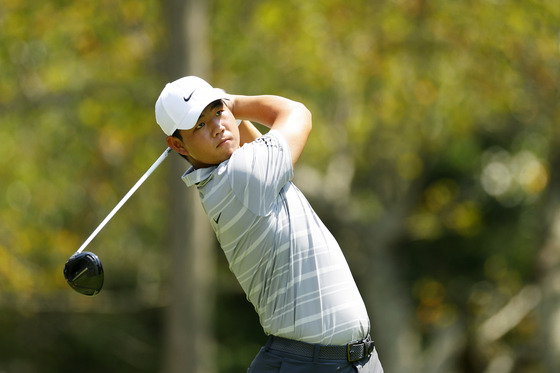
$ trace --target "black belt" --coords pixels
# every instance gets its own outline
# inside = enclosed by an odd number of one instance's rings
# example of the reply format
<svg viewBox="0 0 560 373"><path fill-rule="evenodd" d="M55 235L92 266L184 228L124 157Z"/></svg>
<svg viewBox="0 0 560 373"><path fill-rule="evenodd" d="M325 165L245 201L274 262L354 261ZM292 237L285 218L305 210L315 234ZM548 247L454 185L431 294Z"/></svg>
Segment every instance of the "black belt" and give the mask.
<svg viewBox="0 0 560 373"><path fill-rule="evenodd" d="M350 343L346 345L321 345L308 343L284 338L275 336L270 336L267 345L268 349L289 353L303 357L336 360L346 360L350 362L354 362L367 357L374 351L374 343L369 335L360 341Z"/></svg>

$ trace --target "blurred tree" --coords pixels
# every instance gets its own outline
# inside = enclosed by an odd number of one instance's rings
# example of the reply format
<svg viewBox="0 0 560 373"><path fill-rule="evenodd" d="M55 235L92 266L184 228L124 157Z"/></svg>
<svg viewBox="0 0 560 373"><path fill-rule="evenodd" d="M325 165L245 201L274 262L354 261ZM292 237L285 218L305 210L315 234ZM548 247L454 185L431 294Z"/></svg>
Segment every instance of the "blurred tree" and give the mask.
<svg viewBox="0 0 560 373"><path fill-rule="evenodd" d="M215 270L214 248L215 244L209 223L200 203L196 188L187 189L179 176L186 170L188 163L174 153L168 185L169 227L169 265L166 286L168 302L165 318L166 338L165 343L164 372L168 373L191 372L210 373L215 371L215 350L212 337L212 313L214 302L213 281ZM175 1L162 1L164 12L164 22L167 27L164 38L166 51L161 60L169 82L186 75L194 75L205 77L210 73L210 47L207 34L208 23L207 4L204 0Z"/></svg>
<svg viewBox="0 0 560 373"><path fill-rule="evenodd" d="M71 293L62 278L62 264L161 152L161 134L153 122L153 104L164 82L188 73L201 74L232 93L285 95L304 102L314 114L314 130L298 169L296 180L340 242L367 301L380 355L387 371L452 372L558 371L559 264L557 183L560 62L560 2L380 0L372 1L216 0L204 3L209 14L184 23L186 3L123 0L31 2L0 0L0 180L0 327L0 371L60 372L94 355L90 371L150 372L177 353L162 351L162 311L173 301L163 279L175 263L183 269L199 263L192 250L166 264L168 251L159 250L173 219L167 220L170 203L161 193L171 182L154 175L90 246L102 259L107 274L105 290L93 300ZM232 312L213 317L220 338L241 341L230 346L218 345L220 372L244 370L263 338L255 315L219 257L219 306ZM184 36L205 34L205 21L209 21L208 43L187 54ZM180 159L172 157L169 165L179 192ZM208 292L185 290L195 305ZM191 319L175 312L177 323ZM187 286L197 286L189 279L182 279ZM175 311L186 305L177 300Z"/></svg>
<svg viewBox="0 0 560 373"><path fill-rule="evenodd" d="M91 2L56 0L38 3L2 0L0 4L0 114L0 180L0 318L2 333L0 352L0 370L8 372L60 372L79 364L85 371L154 372L159 354L158 331L152 325L157 323L160 304L158 289L163 259L158 253L163 221L164 205L156 182L147 181L139 192L144 198L133 197L88 248L100 256L106 271L105 289L98 297L89 299L72 292L63 280L62 269L66 260L161 152L161 143L154 142L153 101L161 80L153 74L155 63L154 47L158 38L159 9L154 1L138 3L129 0ZM88 358L88 367L81 364L84 358Z"/></svg>

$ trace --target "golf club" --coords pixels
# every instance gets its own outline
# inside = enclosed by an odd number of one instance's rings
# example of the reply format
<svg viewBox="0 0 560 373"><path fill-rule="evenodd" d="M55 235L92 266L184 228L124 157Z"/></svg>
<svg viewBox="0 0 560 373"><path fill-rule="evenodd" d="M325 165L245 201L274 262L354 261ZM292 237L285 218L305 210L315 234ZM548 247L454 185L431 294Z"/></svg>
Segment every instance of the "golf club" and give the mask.
<svg viewBox="0 0 560 373"><path fill-rule="evenodd" d="M86 240L76 252L69 258L64 267L64 276L69 285L76 291L84 295L93 296L99 293L102 288L104 280L104 272L99 257L91 252L83 251L94 238L116 213L136 191L151 174L165 159L171 150L171 148L167 148L161 155L113 209Z"/></svg>

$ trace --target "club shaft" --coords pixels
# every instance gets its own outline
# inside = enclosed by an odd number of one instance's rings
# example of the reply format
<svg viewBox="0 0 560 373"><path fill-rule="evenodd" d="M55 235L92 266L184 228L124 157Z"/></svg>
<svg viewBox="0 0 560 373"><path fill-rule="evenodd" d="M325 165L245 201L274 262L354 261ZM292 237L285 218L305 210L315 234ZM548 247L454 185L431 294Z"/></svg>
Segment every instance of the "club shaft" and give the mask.
<svg viewBox="0 0 560 373"><path fill-rule="evenodd" d="M148 170L145 173L130 190L113 209L107 216L92 233L81 246L76 253L81 253L89 244L118 211L127 201L151 174L165 159L168 155L172 148L167 148Z"/></svg>

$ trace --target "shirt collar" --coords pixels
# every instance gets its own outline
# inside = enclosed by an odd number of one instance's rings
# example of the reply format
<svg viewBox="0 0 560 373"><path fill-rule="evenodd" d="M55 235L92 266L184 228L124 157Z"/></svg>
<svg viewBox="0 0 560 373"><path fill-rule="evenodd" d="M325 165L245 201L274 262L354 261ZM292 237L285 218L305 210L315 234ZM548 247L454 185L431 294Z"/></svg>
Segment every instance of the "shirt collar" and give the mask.
<svg viewBox="0 0 560 373"><path fill-rule="evenodd" d="M216 168L216 166L211 166L211 167L196 169L193 167L191 167L183 174L182 179L188 187L198 184L203 181L209 178Z"/></svg>

